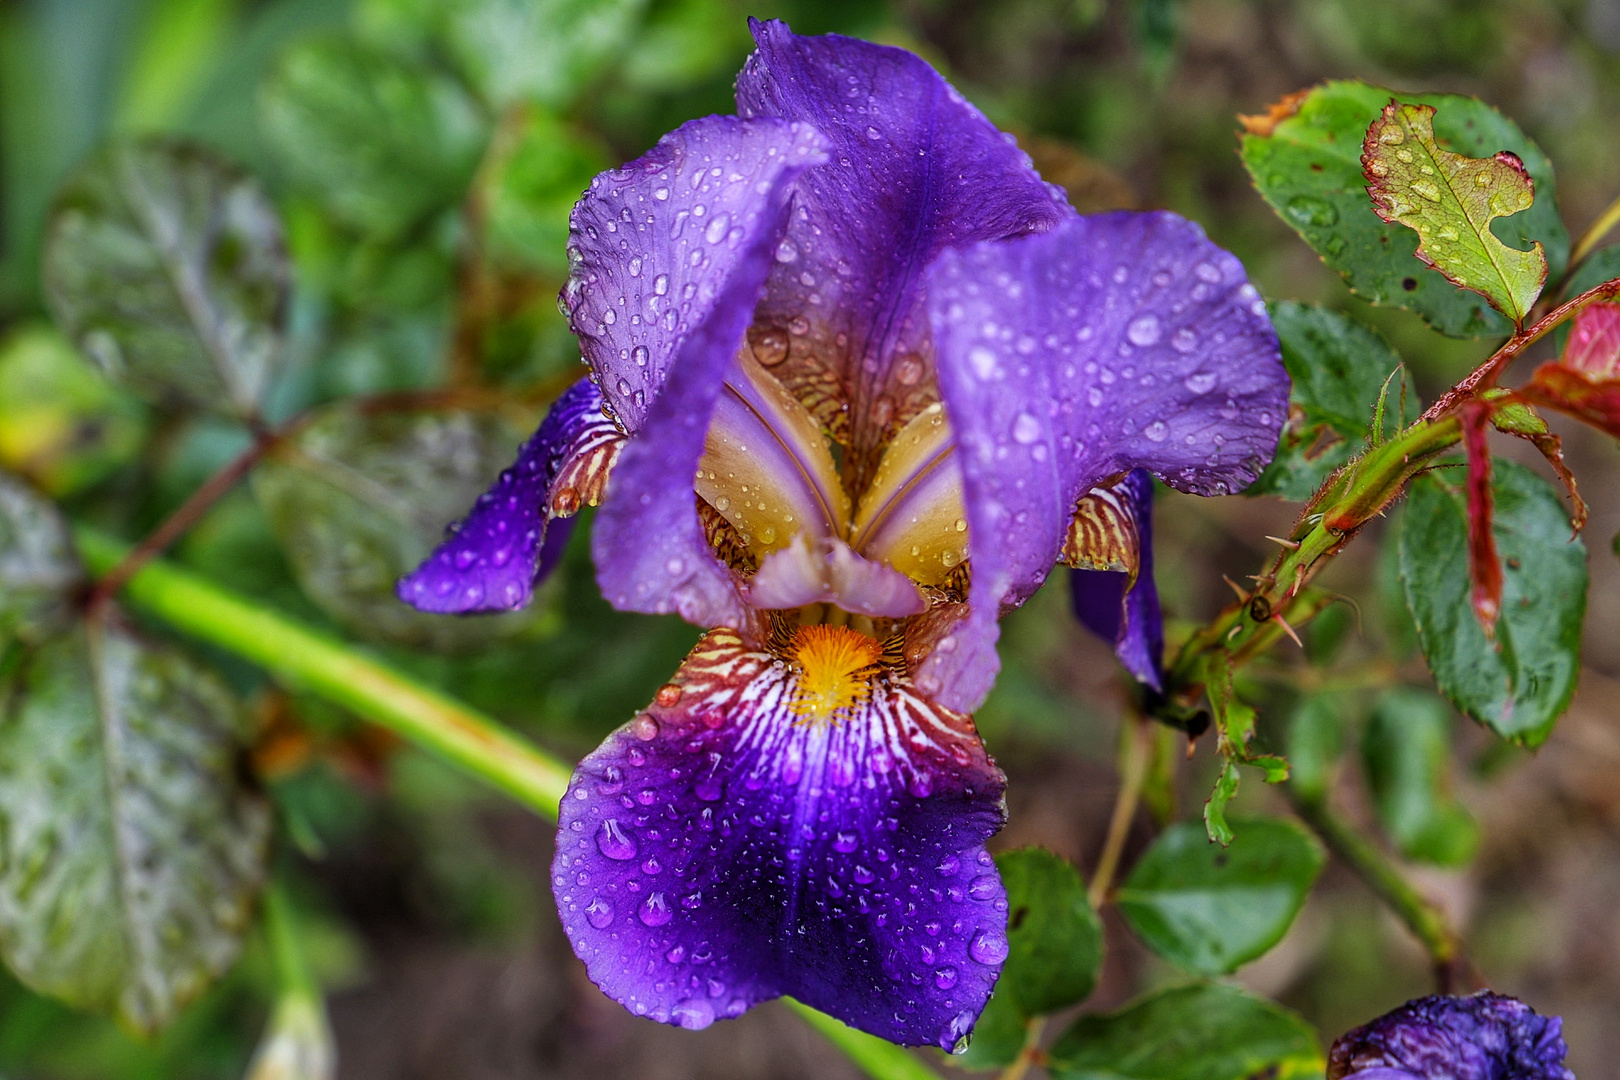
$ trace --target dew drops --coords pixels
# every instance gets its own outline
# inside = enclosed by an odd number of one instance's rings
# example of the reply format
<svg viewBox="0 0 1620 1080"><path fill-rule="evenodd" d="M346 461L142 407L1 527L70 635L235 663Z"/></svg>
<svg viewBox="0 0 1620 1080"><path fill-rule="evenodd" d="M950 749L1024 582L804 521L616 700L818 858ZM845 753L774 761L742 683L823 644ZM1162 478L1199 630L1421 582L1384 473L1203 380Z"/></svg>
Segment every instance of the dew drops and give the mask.
<svg viewBox="0 0 1620 1080"><path fill-rule="evenodd" d="M638 367L646 367L650 358L650 353L648 349L645 345L638 345L632 350L631 357Z"/></svg>
<svg viewBox="0 0 1620 1080"><path fill-rule="evenodd" d="M642 902L637 912L639 920L648 927L659 927L668 924L673 916L662 892L653 892ZM1005 942L1003 941L1003 957L1006 952Z"/></svg>
<svg viewBox="0 0 1620 1080"><path fill-rule="evenodd" d="M1176 351L1185 354L1189 354L1197 348L1198 338L1196 331L1189 327L1185 327L1178 330L1172 335L1171 344Z"/></svg>
<svg viewBox="0 0 1620 1080"><path fill-rule="evenodd" d="M1217 381L1217 377L1214 373L1204 372L1198 372L1185 377L1184 384L1189 391L1198 394L1204 394L1213 389Z"/></svg>
<svg viewBox="0 0 1620 1080"><path fill-rule="evenodd" d="M1217 284L1221 282L1223 276L1220 269L1209 263L1205 262L1197 265L1194 272L1199 279L1210 284Z"/></svg>
<svg viewBox="0 0 1620 1080"><path fill-rule="evenodd" d="M654 293L659 296L663 296L668 293L669 283L669 278L667 274L659 274L654 279Z"/></svg>
<svg viewBox="0 0 1620 1080"><path fill-rule="evenodd" d="M626 861L634 859L638 852L638 845L632 834L625 830L614 817L604 820L596 835L597 847L605 857L618 861Z"/></svg>
<svg viewBox="0 0 1620 1080"><path fill-rule="evenodd" d="M858 837L852 833L839 832L834 837L833 846L836 851L843 853L849 853L854 851L858 845Z"/></svg>
<svg viewBox="0 0 1620 1080"><path fill-rule="evenodd" d="M721 213L715 216L709 223L704 232L704 239L711 244L717 244L725 238L730 224L728 214Z"/></svg>
<svg viewBox="0 0 1620 1080"><path fill-rule="evenodd" d="M1018 443L1026 445L1033 443L1041 437L1041 425L1039 420L1030 413L1022 412L1015 419L1012 430L1013 437Z"/></svg>
<svg viewBox="0 0 1620 1080"><path fill-rule="evenodd" d="M989 380L994 374L997 367L997 357L993 351L983 346L975 346L969 350L968 355L969 362L975 374L982 380Z"/></svg>
<svg viewBox="0 0 1620 1080"><path fill-rule="evenodd" d="M1142 347L1147 347L1155 344L1159 341L1161 334L1161 327L1159 319L1154 315L1148 314L1140 317L1130 323L1126 331L1127 337L1133 344Z"/></svg>
<svg viewBox="0 0 1620 1080"><path fill-rule="evenodd" d="M958 980L958 970L954 967L946 964L934 970L934 985L941 990L948 990L955 986Z"/></svg>
<svg viewBox="0 0 1620 1080"><path fill-rule="evenodd" d="M948 854L936 865L936 871L942 876L948 877L954 875L960 867L960 861L958 857L953 854Z"/></svg>
<svg viewBox="0 0 1620 1080"><path fill-rule="evenodd" d="M694 784L693 793L699 800L707 802L714 802L719 800L723 793L723 786L720 780L711 772L700 777Z"/></svg>
<svg viewBox="0 0 1620 1080"><path fill-rule="evenodd" d="M793 263L799 256L798 248L790 239L783 239L777 247L775 255L776 261L783 263Z"/></svg>
<svg viewBox="0 0 1620 1080"><path fill-rule="evenodd" d="M983 901L997 897L1001 891L1000 881L995 874L984 874L977 877L969 884L968 895L976 900Z"/></svg>
<svg viewBox="0 0 1620 1080"><path fill-rule="evenodd" d="M1143 430L1144 437L1154 442L1164 442L1169 433L1169 428L1163 421L1155 420L1146 426Z"/></svg>
<svg viewBox="0 0 1620 1080"><path fill-rule="evenodd" d="M715 1019L715 1012L713 1007L708 1001L698 998L682 1000L671 1009L670 1018L679 1027L689 1030L700 1030L711 1026Z"/></svg>
<svg viewBox="0 0 1620 1080"><path fill-rule="evenodd" d="M968 951L971 958L979 963L992 966L1002 963L1007 958L1009 951L1008 939L1002 932L995 930L979 930L970 943Z"/></svg>
<svg viewBox="0 0 1620 1080"><path fill-rule="evenodd" d="M610 765L603 769L597 788L598 792L603 795L614 795L623 790L625 780L623 772L618 766Z"/></svg>
<svg viewBox="0 0 1620 1080"><path fill-rule="evenodd" d="M587 921L593 928L604 929L612 923L614 915L612 904L600 897L594 897L584 909Z"/></svg>
<svg viewBox="0 0 1620 1080"><path fill-rule="evenodd" d="M788 336L781 329L774 327L767 327L751 333L749 338L751 350L756 360L765 367L772 367L781 363L787 358L789 350Z"/></svg>

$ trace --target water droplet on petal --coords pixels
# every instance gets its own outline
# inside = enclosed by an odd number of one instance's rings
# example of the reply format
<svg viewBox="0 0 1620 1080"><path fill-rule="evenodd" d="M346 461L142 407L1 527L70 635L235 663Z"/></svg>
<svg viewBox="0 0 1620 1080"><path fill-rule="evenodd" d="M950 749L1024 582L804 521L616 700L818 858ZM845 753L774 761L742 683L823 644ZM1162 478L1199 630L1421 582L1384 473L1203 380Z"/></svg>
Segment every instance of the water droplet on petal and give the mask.
<svg viewBox="0 0 1620 1080"><path fill-rule="evenodd" d="M1002 932L995 930L981 930L972 939L968 951L971 958L980 963L993 966L1002 963L1007 958L1009 951L1008 939Z"/></svg>
<svg viewBox="0 0 1620 1080"><path fill-rule="evenodd" d="M1184 381L1184 385L1192 392L1200 394L1206 393L1213 389L1217 381L1217 377L1214 373L1200 372L1188 376Z"/></svg>
<svg viewBox="0 0 1620 1080"><path fill-rule="evenodd" d="M662 892L653 892L641 903L637 913L641 922L650 927L658 927L666 924L674 917ZM1003 942L1003 956L1005 956L1005 942Z"/></svg>
<svg viewBox="0 0 1620 1080"><path fill-rule="evenodd" d="M1038 419L1030 413L1022 412L1015 419L1012 431L1013 437L1018 443L1027 445L1036 441L1041 435L1041 425Z"/></svg>
<svg viewBox="0 0 1620 1080"><path fill-rule="evenodd" d="M594 897L585 909L586 919L591 926L597 929L603 929L612 923L614 913L612 905L602 897Z"/></svg>
<svg viewBox="0 0 1620 1080"><path fill-rule="evenodd" d="M715 1012L712 1005L704 999L687 999L675 1005L670 1014L671 1020L679 1027L690 1030L700 1030L712 1025L715 1019Z"/></svg>
<svg viewBox="0 0 1620 1080"><path fill-rule="evenodd" d="M934 983L939 989L948 990L955 986L958 980L958 970L949 964L936 969L934 973Z"/></svg>
<svg viewBox="0 0 1620 1080"><path fill-rule="evenodd" d="M638 852L638 845L632 834L625 830L615 818L607 818L602 824L597 833L596 842L601 853L608 858L620 861L627 861L635 858Z"/></svg>
<svg viewBox="0 0 1620 1080"><path fill-rule="evenodd" d="M833 846L836 851L843 853L849 853L854 851L858 845L858 839L856 834L840 832L835 835Z"/></svg>
<svg viewBox="0 0 1620 1080"><path fill-rule="evenodd" d="M1001 888L998 877L994 874L984 874L975 878L968 887L968 894L973 898L980 901L992 899L1000 894Z"/></svg>
<svg viewBox="0 0 1620 1080"><path fill-rule="evenodd" d="M1129 324L1126 334L1128 339L1134 344L1141 347L1147 347L1156 344L1160 338L1161 332L1160 320L1154 315L1148 314L1140 317Z"/></svg>
<svg viewBox="0 0 1620 1080"><path fill-rule="evenodd" d="M1143 435L1152 442L1163 442L1169 434L1169 429L1164 422L1155 420L1143 429Z"/></svg>

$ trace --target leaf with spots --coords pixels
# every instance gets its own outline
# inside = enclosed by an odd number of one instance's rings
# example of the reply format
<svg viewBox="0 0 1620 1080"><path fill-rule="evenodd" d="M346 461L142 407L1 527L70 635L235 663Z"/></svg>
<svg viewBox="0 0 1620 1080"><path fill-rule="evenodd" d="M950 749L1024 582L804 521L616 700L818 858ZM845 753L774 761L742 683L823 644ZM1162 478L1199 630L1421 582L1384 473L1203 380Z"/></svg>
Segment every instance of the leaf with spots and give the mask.
<svg viewBox="0 0 1620 1080"><path fill-rule="evenodd" d="M1420 234L1416 256L1461 287L1478 292L1517 324L1523 323L1548 276L1548 259L1539 241L1527 251L1507 246L1491 232L1491 221L1529 209L1535 201L1535 185L1521 158L1505 149L1488 158L1472 158L1440 148L1433 129L1435 107L1392 100L1369 128L1363 144L1362 163L1376 211L1385 221L1405 225Z"/></svg>
<svg viewBox="0 0 1620 1080"><path fill-rule="evenodd" d="M0 953L24 984L78 1007L114 1014L129 1027L148 1034L162 1028L230 966L238 954L265 871L270 821L267 803L240 782L243 720L240 708L218 677L172 649L150 645L111 624L97 628L81 626L25 651L0 680Z"/></svg>
<svg viewBox="0 0 1620 1080"><path fill-rule="evenodd" d="M1367 195L1361 157L1362 139L1393 96L1388 89L1354 81L1330 81L1287 97L1264 116L1246 118L1240 154L1258 192L1354 291L1372 302L1414 310L1439 332L1456 337L1505 336L1512 324L1477 293L1457 289L1444 275L1414 258L1419 236L1404 226L1383 221L1374 211ZM1456 95L1402 95L1402 101L1435 107L1434 132L1438 147L1482 159L1506 149L1518 156L1533 179L1537 198L1527 211L1493 221L1491 233L1516 249L1542 244L1554 278L1563 273L1570 242L1557 209L1552 165L1546 155L1511 121L1477 99Z"/></svg>

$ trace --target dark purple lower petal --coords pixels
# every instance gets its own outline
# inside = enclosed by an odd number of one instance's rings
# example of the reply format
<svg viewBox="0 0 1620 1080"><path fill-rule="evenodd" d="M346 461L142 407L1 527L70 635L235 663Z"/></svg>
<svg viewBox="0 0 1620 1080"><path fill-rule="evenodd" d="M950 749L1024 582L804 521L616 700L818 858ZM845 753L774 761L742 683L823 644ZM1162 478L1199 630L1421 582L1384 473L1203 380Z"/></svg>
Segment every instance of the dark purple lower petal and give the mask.
<svg viewBox="0 0 1620 1080"><path fill-rule="evenodd" d="M707 635L647 710L582 761L562 805L553 881L563 925L596 985L636 1014L694 1029L785 993L892 1042L955 1046L983 1009L1007 952L1005 893L983 844L1004 822L1003 776L987 756L968 718L932 706L903 683L879 683L871 697L830 721L805 717L791 704L801 685L798 670L769 654L751 650L729 629Z"/></svg>
<svg viewBox="0 0 1620 1080"><path fill-rule="evenodd" d="M599 501L624 439L602 410L602 396L590 379L581 379L559 398L532 437L521 448L517 458L429 558L397 584L398 598L422 611L461 614L518 609L529 603L534 586L549 572L566 541L567 531L549 523Z"/></svg>
<svg viewBox="0 0 1620 1080"><path fill-rule="evenodd" d="M1088 629L1113 645L1120 662L1137 680L1157 690L1162 690L1163 623L1153 572L1152 541L1152 478L1145 470L1135 470L1113 488L1114 497L1129 500L1129 511L1121 518L1134 528L1135 566L1127 570L1074 569L1071 573L1071 593L1076 616Z"/></svg>
<svg viewBox="0 0 1620 1080"><path fill-rule="evenodd" d="M1366 1080L1482 1080L1575 1080L1564 1064L1566 1050L1559 1017L1542 1017L1521 1001L1486 991L1467 997L1432 996L1413 1001L1339 1038L1331 1048L1327 1073L1329 1080L1351 1077Z"/></svg>

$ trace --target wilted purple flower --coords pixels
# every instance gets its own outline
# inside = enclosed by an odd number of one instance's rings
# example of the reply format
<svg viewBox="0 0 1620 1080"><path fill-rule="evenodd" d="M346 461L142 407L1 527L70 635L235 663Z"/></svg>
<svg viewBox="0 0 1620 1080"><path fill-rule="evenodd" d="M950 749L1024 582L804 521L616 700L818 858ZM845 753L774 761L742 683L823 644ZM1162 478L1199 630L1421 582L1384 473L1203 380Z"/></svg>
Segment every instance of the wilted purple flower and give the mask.
<svg viewBox="0 0 1620 1080"><path fill-rule="evenodd" d="M1485 991L1466 997L1432 996L1414 1000L1337 1039L1329 1055L1328 1080L1353 1077L1363 1080L1574 1080L1574 1074L1563 1065L1567 1048L1562 1038L1560 1017L1542 1017L1518 999Z"/></svg>
<svg viewBox="0 0 1620 1080"><path fill-rule="evenodd" d="M1077 216L1020 151L914 54L840 37L799 37L776 22L752 24L758 47L737 80L738 113L686 123L639 160L598 176L573 213L566 306L591 371L557 406L512 468L430 560L401 584L401 597L427 610L467 612L525 603L553 522L605 494L592 545L602 591L619 609L677 613L710 631L650 706L583 761L563 802L553 880L563 924L595 983L636 1013L695 1029L785 993L897 1043L957 1046L983 1009L1007 952L1005 893L984 845L1004 822L1003 780L967 717L997 673L997 618L1032 595L1056 562L1114 565L1113 550L1140 547L1131 515L1089 510L1138 498L1138 467L1183 490L1215 495L1245 486L1270 457L1286 407L1287 382L1264 308L1236 260L1171 213Z"/></svg>

